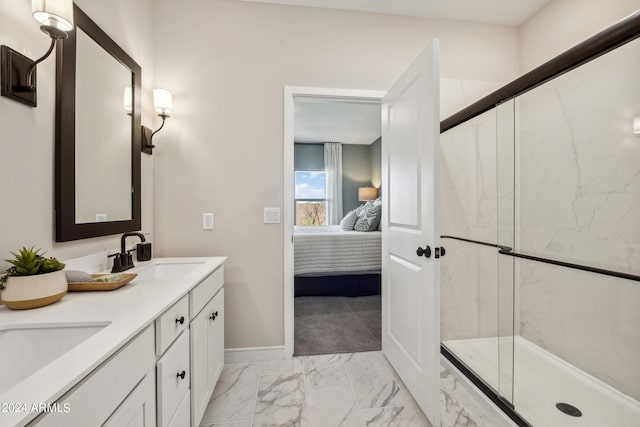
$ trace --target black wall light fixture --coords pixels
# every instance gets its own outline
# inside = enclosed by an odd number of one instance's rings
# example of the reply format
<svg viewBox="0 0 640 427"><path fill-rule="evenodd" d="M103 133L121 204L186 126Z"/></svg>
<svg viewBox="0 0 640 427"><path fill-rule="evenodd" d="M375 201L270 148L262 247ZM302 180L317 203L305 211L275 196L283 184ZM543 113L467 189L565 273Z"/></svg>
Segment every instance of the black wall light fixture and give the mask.
<svg viewBox="0 0 640 427"><path fill-rule="evenodd" d="M154 103L154 109L162 119L162 124L156 131L152 131L151 129L145 126L142 126L142 151L147 154L153 154L153 148L156 148L153 144L153 136L163 128L166 119L169 117L173 110L172 96L171 92L165 89L154 89L153 93Z"/></svg>
<svg viewBox="0 0 640 427"><path fill-rule="evenodd" d="M40 29L51 37L51 44L47 52L40 58L34 61L3 44L0 48L1 74L0 81L0 94L11 99L32 107L37 107L37 83L36 66L50 55L56 45L56 41L68 38L68 33L74 29L73 10L73 0L32 0L32 7L33 17L42 24Z"/></svg>

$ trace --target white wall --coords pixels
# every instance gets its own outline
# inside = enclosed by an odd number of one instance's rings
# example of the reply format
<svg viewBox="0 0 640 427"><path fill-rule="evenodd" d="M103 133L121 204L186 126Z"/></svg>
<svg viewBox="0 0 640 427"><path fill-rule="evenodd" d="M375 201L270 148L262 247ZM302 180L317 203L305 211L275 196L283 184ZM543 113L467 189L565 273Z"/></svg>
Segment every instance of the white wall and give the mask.
<svg viewBox="0 0 640 427"><path fill-rule="evenodd" d="M156 254L168 256L195 255L229 255L226 269L226 348L283 345L283 225L263 225L262 207L283 205L283 89L284 85L386 90L434 36L440 37L442 50L442 77L452 79L506 82L516 77L518 70L517 31L511 28L385 15L229 1L196 0L182 1L158 0L155 21L157 83L174 91L175 113L156 139L155 168ZM202 212L215 212L215 230L201 231Z"/></svg>
<svg viewBox="0 0 640 427"><path fill-rule="evenodd" d="M616 0L612 1L594 0L552 0L536 14L519 27L520 47L520 71L524 73L531 70L610 26L634 12L640 10L640 0Z"/></svg>
<svg viewBox="0 0 640 427"><path fill-rule="evenodd" d="M9 251L24 246L35 246L44 249L47 253L64 259L119 246L118 237L95 238L61 244L55 243L54 228L54 128L55 106L55 53L38 66L38 108L31 108L5 98L0 97L0 180L3 195L0 210L0 260L9 257ZM136 1L119 0L107 2L96 0L76 0L78 5L142 66L145 91L152 87L153 75L151 17L152 0ZM31 6L29 1L0 0L0 44L5 44L33 59L40 57L48 48L50 41L40 30L38 23L31 17ZM152 159L146 158L143 162L143 230L151 232L153 227ZM144 98L143 103L146 108L144 118L148 121L151 116L148 98Z"/></svg>

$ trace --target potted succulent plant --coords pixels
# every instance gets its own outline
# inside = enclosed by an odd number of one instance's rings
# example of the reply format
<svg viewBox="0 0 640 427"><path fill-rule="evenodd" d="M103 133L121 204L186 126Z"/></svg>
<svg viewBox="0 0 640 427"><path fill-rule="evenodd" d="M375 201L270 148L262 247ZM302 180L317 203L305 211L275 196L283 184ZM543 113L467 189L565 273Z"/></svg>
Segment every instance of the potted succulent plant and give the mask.
<svg viewBox="0 0 640 427"><path fill-rule="evenodd" d="M12 265L0 279L1 300L9 309L29 309L48 305L58 301L67 293L68 285L63 269L65 265L54 258L45 258L43 253L38 249L22 247L17 253L11 252L15 259L5 260Z"/></svg>

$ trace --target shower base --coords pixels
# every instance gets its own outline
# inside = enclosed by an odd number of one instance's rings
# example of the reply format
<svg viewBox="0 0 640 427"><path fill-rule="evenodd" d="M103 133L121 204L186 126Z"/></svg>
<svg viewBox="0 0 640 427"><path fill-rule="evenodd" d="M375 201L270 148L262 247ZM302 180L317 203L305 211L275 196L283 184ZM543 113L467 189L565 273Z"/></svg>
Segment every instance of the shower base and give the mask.
<svg viewBox="0 0 640 427"><path fill-rule="evenodd" d="M569 427L573 426L588 427L624 427L640 425L640 403L610 386L523 338L517 335L514 339L514 364L513 401L516 411L535 427ZM505 353L506 360L502 372L498 373L498 338L472 339L443 341L444 345L481 378L495 389L499 391L498 380L500 376L504 396L509 396L511 373L510 352ZM571 416L562 412L555 406L559 403L566 403L572 405L581 411L582 415L578 417Z"/></svg>

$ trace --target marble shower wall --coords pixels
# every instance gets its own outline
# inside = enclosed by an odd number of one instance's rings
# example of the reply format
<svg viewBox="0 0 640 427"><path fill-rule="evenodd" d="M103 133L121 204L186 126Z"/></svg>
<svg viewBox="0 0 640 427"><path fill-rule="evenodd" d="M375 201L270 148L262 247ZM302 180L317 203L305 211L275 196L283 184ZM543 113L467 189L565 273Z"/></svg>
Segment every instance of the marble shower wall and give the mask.
<svg viewBox="0 0 640 427"><path fill-rule="evenodd" d="M522 95L516 101L516 166L517 184L516 247L519 252L640 275L640 138L632 133L632 120L640 114L640 80L637 75L640 64L640 40L636 40ZM640 283L538 263L519 261L516 277L519 283L519 325L522 336L636 399L640 400L640 316Z"/></svg>
<svg viewBox="0 0 640 427"><path fill-rule="evenodd" d="M440 153L440 176L441 234L487 242L495 242L497 237L496 180L496 113L492 110L441 134ZM440 243L447 249L447 255L441 259L441 340L461 339L498 336L497 293L497 252L494 248L443 238Z"/></svg>

